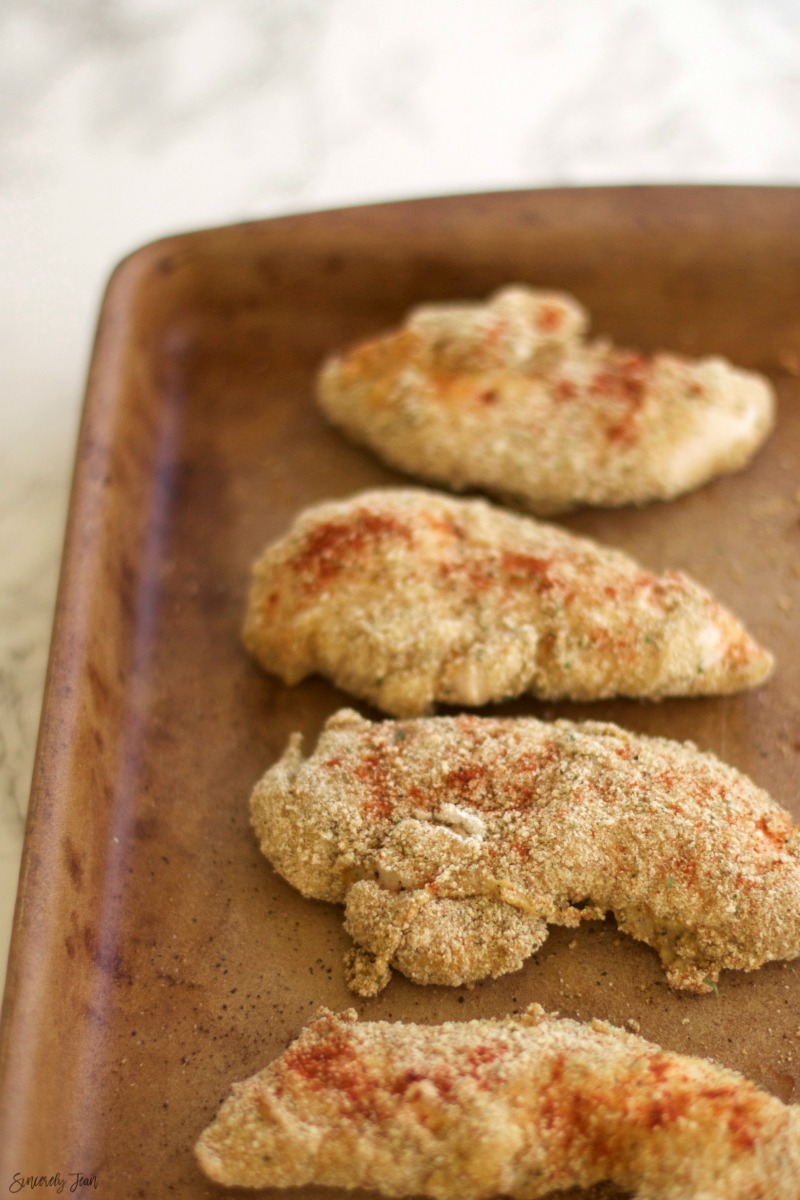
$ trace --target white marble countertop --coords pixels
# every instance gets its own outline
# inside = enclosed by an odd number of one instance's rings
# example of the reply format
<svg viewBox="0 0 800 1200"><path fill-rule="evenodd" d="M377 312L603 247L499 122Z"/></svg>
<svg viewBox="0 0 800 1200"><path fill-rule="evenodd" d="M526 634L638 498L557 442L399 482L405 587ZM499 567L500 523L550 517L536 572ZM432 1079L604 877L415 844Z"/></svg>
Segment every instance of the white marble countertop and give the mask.
<svg viewBox="0 0 800 1200"><path fill-rule="evenodd" d="M363 0L84 0L60 7L43 0L5 0L0 15L0 218L3 286L0 290L0 412L3 421L0 526L0 964L5 963L46 662L73 450L94 324L105 280L124 253L163 234L246 219L381 199L538 186L661 182L800 183L800 7L795 0L413 0L379 5Z"/></svg>

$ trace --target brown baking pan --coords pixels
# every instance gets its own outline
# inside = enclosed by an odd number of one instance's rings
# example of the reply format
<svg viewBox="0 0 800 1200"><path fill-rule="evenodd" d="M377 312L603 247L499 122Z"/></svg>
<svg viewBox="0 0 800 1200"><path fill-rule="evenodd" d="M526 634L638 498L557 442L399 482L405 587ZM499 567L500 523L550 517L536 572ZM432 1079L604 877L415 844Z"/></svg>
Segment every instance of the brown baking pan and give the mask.
<svg viewBox="0 0 800 1200"><path fill-rule="evenodd" d="M247 795L296 728L312 740L326 717L349 699L318 678L291 689L259 672L241 649L239 634L250 561L306 504L404 480L326 425L312 402L314 374L326 353L393 324L420 300L480 297L511 280L569 290L591 309L594 330L636 348L723 355L772 377L779 397L778 429L750 467L668 505L573 514L564 525L630 551L653 568L684 567L713 589L777 655L776 675L758 691L720 699L543 706L528 698L492 711L612 719L634 730L692 739L751 775L800 819L800 637L800 190L775 188L628 188L527 192L399 203L267 221L170 238L136 252L116 270L103 303L84 410L3 1012L0 1190L19 1176L60 1174L78 1193L118 1200L221 1196L196 1168L191 1146L234 1080L248 1076L280 1052L319 1006L350 1007L340 962L347 944L338 907L302 900L262 859L248 827ZM519 973L467 989L421 988L396 975L381 997L354 1005L364 1017L430 1022L509 1013L536 1001L563 1015L637 1023L643 1034L674 1050L707 1055L743 1072L786 1101L800 1099L800 961L722 977L717 996L670 993L653 951L618 934L610 921L555 932ZM306 1188L303 1197L336 1197L335 1192Z"/></svg>

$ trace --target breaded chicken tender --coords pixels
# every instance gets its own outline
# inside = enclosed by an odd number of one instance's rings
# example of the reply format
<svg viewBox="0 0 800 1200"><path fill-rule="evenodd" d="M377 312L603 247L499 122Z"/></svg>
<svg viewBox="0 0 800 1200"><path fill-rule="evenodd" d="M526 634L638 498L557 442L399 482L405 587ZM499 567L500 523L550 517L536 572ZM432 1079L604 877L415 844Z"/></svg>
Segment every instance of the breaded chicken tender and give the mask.
<svg viewBox="0 0 800 1200"><path fill-rule="evenodd" d="M321 1015L265 1070L237 1085L195 1147L199 1163L211 1180L231 1186L294 1187L308 1184L370 1189L389 1197L419 1195L441 1200L482 1200L501 1195L521 1200L535 1200L566 1188L611 1181L641 1200L797 1200L800 1186L800 1107L785 1105L737 1073L700 1058L678 1055L598 1020L588 1024L548 1016L535 1004L522 1017L429 1025L357 1022L355 1012Z"/></svg>
<svg viewBox="0 0 800 1200"><path fill-rule="evenodd" d="M355 347L326 363L318 381L319 404L327 417L353 439L367 445L389 464L417 477L459 490L475 487L514 501L543 516L585 505L613 506L674 498L719 475L743 468L768 435L774 421L774 397L769 383L759 375L735 368L719 357L694 361L662 352L651 358L598 341L586 341L587 313L571 296L516 286L499 291L485 304L441 304L414 309L403 328Z"/></svg>
<svg viewBox="0 0 800 1200"><path fill-rule="evenodd" d="M343 501L324 503L303 512L285 537L270 546L255 565L244 631L245 646L266 670L292 685L315 671L391 715L408 716L428 712L436 700L458 706L479 705L528 692L547 699L592 700L614 696L651 697L728 693L760 683L771 671L772 658L708 592L680 571L655 575L624 554L553 526L494 507L481 500L460 500L420 488L365 492Z"/></svg>
<svg viewBox="0 0 800 1200"><path fill-rule="evenodd" d="M800 832L787 813L747 777L691 744L631 734L610 723L481 718L470 715L372 723L348 708L329 718L313 755L304 759L299 735L293 736L281 760L267 771L250 798L251 820L262 850L278 872L305 896L346 905L346 928L358 948L348 957L349 984L360 995L374 995L387 983L393 966L418 983L458 985L519 969L546 939L548 923L571 926L612 913L620 930L656 948L671 986L701 993L713 989L722 968L753 970L768 961L800 956Z"/></svg>

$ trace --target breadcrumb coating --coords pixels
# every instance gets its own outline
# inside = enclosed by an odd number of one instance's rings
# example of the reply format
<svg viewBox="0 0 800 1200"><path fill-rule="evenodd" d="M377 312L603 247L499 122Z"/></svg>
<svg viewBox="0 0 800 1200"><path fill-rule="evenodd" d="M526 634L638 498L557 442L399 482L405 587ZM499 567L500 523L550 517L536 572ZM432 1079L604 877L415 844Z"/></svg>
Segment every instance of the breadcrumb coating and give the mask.
<svg viewBox="0 0 800 1200"><path fill-rule="evenodd" d="M428 712L436 701L470 707L529 692L546 699L592 700L619 695L650 698L727 693L761 683L772 670L772 658L707 591L681 571L654 574L623 553L529 517L510 513L480 500L461 500L423 489L387 489L305 509L285 536L269 546L255 565L244 629L244 645L263 667L291 685L316 671L391 715L410 716Z"/></svg>
<svg viewBox="0 0 800 1200"><path fill-rule="evenodd" d="M348 961L349 985L362 996L378 993L395 967L416 982L457 985L516 970L546 940L548 923L572 926L613 913L620 930L656 948L671 986L697 992L712 991L722 968L753 970L768 961L800 956L800 830L781 807L744 775L690 744L633 734L608 723L543 722L529 717L493 719L468 715L373 723L345 708L329 718L313 754L304 759L299 735L293 736L283 757L260 780L251 797L251 820L264 854L284 878L305 896L346 905L346 927L356 946Z"/></svg>
<svg viewBox="0 0 800 1200"><path fill-rule="evenodd" d="M429 1025L358 1022L354 1012L321 1015L265 1070L237 1085L195 1147L199 1163L210 1179L233 1187L295 1187L309 1184L370 1189L386 1196L422 1195L438 1200L482 1200L503 1194L516 1200L537 1200L557 1190L610 1180L640 1200L797 1200L800 1175L800 1107L785 1105L737 1073L700 1058L679 1055L597 1020L588 1025L548 1016L535 1004L523 1017Z"/></svg>
<svg viewBox="0 0 800 1200"><path fill-rule="evenodd" d="M721 474L742 469L768 435L774 422L774 396L767 380L716 357L693 361L666 352L649 357L601 341L586 341L587 313L571 296L513 285L498 292L484 304L441 304L415 309L401 329L357 346L327 362L318 381L319 404L329 419L356 441L364 443L392 465L412 475L460 490L473 486L518 503L541 515L563 512L580 505L619 505L674 498Z"/></svg>

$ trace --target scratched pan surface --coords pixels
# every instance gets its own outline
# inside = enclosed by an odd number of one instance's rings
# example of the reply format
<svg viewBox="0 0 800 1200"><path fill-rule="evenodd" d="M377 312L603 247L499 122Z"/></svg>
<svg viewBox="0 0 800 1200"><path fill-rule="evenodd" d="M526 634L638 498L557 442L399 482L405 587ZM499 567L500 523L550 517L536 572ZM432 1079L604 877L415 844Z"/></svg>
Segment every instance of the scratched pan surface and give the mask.
<svg viewBox="0 0 800 1200"><path fill-rule="evenodd" d="M592 310L594 330L640 348L723 354L772 376L780 398L779 430L749 469L666 506L578 513L563 524L630 550L652 567L683 566L711 586L778 655L777 675L755 693L721 699L558 707L559 714L610 718L635 730L695 740L747 772L800 818L800 676L796 673L800 587L800 195L795 189L655 189L523 193L414 202L272 221L175 237L137 252L114 275L102 310L81 436L3 1017L0 1187L18 1172L96 1175L98 1196L208 1198L224 1194L199 1175L190 1148L234 1080L249 1075L280 1051L321 1004L338 1010L351 1004L340 965L347 942L337 907L305 901L272 873L248 832L246 801L252 785L297 728L311 738L346 697L318 678L290 690L260 673L239 648L239 629L250 561L308 503L403 480L325 425L312 403L312 378L324 354L392 324L416 301L480 296L511 280L571 290ZM617 934L610 922L556 932L521 972L468 989L418 988L397 975L381 997L355 1005L364 1017L437 1021L508 1013L535 1001L569 1016L639 1022L642 1033L671 1049L707 1055L746 1073L785 1100L800 1099L800 963L723 976L717 997L670 994L653 951ZM527 698L498 711L556 714Z"/></svg>

